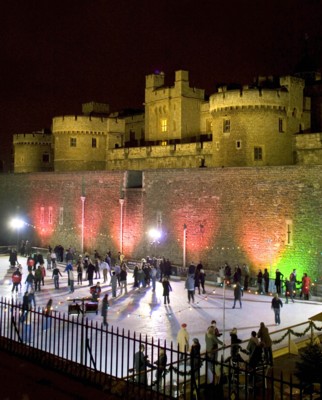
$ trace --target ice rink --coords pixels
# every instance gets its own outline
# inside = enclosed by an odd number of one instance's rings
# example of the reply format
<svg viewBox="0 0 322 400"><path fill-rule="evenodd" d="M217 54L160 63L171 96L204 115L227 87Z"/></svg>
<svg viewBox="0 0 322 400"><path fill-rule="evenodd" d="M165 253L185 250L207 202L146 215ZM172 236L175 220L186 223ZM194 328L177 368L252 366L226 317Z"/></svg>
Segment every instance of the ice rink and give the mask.
<svg viewBox="0 0 322 400"><path fill-rule="evenodd" d="M274 340L283 334L280 331L288 327L308 321L309 317L322 312L322 303L315 299L306 301L295 298L295 302L286 304L282 297L283 307L281 311L281 324L277 327L274 322L274 314L271 308L271 296L252 293L244 293L242 300L242 309L238 305L233 310L233 290L216 286L210 282L206 284L206 294L195 294L195 304L189 304L183 280L171 279L172 292L170 294L170 305L164 306L162 284L158 281L154 294L151 287L147 287L139 291L133 288L133 275L130 271L128 275L128 294L119 295L119 288L117 298L112 298L110 285L102 283L103 279L94 279L94 284L100 280L102 288L102 294L109 293L110 306L108 317L109 326L116 327L145 335L149 338L164 340L168 343L172 341L176 346L176 336L181 324L185 322L191 339L195 337L199 339L203 351L205 346L204 337L206 331L212 320L216 319L218 328L223 333L222 337L226 345L230 344L230 332L235 326L238 331L238 337L243 340L249 339L251 330L258 330L260 322L264 322L268 326ZM75 282L75 292L70 294L67 284L67 274L64 270L64 265L60 263L59 267L63 276L60 280L60 289L54 289L51 269L46 271L45 283L40 292L36 292L36 307L44 307L49 299L53 300L54 311L67 314L71 298L80 298L89 296L89 288L88 281L83 281L83 285L79 285ZM11 275L14 269L9 269L9 256L0 256L0 278L1 296L10 299L22 300L27 272L26 258L18 257L23 269L22 290L16 295L12 296L12 290ZM99 313L85 315L90 320L96 320L100 322L102 318Z"/></svg>

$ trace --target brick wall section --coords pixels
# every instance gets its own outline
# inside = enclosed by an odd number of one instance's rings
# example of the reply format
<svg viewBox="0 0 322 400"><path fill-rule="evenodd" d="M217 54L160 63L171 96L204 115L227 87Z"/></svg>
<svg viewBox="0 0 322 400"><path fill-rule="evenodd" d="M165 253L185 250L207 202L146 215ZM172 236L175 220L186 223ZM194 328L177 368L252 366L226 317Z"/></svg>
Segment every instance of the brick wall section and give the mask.
<svg viewBox="0 0 322 400"><path fill-rule="evenodd" d="M321 167L317 167L235 168L212 169L145 171L146 206L146 225L155 221L155 210L161 210L163 228L166 235L165 244L160 244L160 253L165 248L170 258L179 261L183 254L183 224L187 224L187 262L201 260L211 269L216 269L226 261L232 264L247 262L255 270L259 268L280 267L285 269L296 268L300 270L306 269L316 277L321 266L322 208L322 182ZM286 244L289 238L290 245Z"/></svg>
<svg viewBox="0 0 322 400"><path fill-rule="evenodd" d="M219 168L152 170L144 172L143 188L121 190L124 179L124 172L45 173L0 176L0 210L3 241L15 242L16 235L7 226L8 219L18 213L27 218L31 226L20 233L22 237L32 237L33 245L62 244L65 248L71 245L80 250L81 224L81 195L85 193L85 249L89 251L97 249L103 254L110 248L115 254L120 248L120 197L124 196L123 234L124 252L128 258L140 258L150 254L164 255L177 264L182 264L183 252L183 225L187 224L186 262L202 260L207 269L218 269L226 260L233 266L237 263L248 263L256 272L258 268L280 268L287 274L291 268L298 268L299 272L307 272L316 278L321 275L322 201L322 166L287 166L281 167L241 168ZM147 233L150 227L155 227L160 219L163 233L160 243L152 245ZM63 225L59 224L59 208L63 208ZM50 207L52 211L53 224L48 223ZM41 206L45 211L41 221Z"/></svg>

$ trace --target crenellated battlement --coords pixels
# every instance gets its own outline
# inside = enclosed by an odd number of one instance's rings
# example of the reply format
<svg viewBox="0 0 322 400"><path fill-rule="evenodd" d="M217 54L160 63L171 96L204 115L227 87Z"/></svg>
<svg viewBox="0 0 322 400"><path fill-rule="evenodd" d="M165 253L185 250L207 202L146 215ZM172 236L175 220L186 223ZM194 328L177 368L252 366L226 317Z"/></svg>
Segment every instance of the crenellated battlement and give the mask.
<svg viewBox="0 0 322 400"><path fill-rule="evenodd" d="M27 134L15 134L13 137L13 144L16 145L48 145L52 143L52 136L51 134L39 133L31 133Z"/></svg>
<svg viewBox="0 0 322 400"><path fill-rule="evenodd" d="M210 112L214 112L223 110L244 109L284 110L296 108L303 109L303 96L304 80L290 76L282 77L277 81L272 78L259 77L255 85L251 86L246 86L236 89L228 89L224 86L219 88L217 93L210 96Z"/></svg>
<svg viewBox="0 0 322 400"><path fill-rule="evenodd" d="M184 97L202 100L204 99L205 93L204 89L194 88L196 87L190 87L189 80L189 75L188 71L178 70L180 71L176 71L175 78L174 86L164 86L164 74L160 75L147 75L146 80L145 101L146 105L153 102L163 100L169 101L169 99L173 99L181 97Z"/></svg>
<svg viewBox="0 0 322 400"><path fill-rule="evenodd" d="M239 90L231 90L227 91L223 90L210 96L210 112L215 111L219 111L229 109L256 109L261 108L283 110L289 107L289 92L282 88L276 89L257 88L247 89L244 88Z"/></svg>
<svg viewBox="0 0 322 400"><path fill-rule="evenodd" d="M80 133L86 133L90 134L97 133L105 133L107 128L107 118L103 117L83 116L78 115L72 116L64 116L54 117L52 123L52 130L55 135L57 132L61 132Z"/></svg>

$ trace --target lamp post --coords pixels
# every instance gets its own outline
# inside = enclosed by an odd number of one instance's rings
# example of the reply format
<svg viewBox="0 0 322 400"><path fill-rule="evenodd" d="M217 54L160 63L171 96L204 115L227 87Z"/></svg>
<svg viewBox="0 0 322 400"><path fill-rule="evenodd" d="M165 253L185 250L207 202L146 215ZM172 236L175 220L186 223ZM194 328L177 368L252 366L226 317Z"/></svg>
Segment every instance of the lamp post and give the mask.
<svg viewBox="0 0 322 400"><path fill-rule="evenodd" d="M224 277L223 284L223 343L225 344L225 308L226 292L225 294L226 282ZM223 348L223 359L225 359L225 346Z"/></svg>
<svg viewBox="0 0 322 400"><path fill-rule="evenodd" d="M186 236L187 226L185 223L183 226L183 268L187 267L186 266Z"/></svg>
<svg viewBox="0 0 322 400"><path fill-rule="evenodd" d="M85 214L85 201L86 197L85 196L81 196L82 208L81 225L81 253L85 252L84 251L84 232Z"/></svg>
<svg viewBox="0 0 322 400"><path fill-rule="evenodd" d="M17 254L19 250L19 234L20 230L25 224L25 222L19 218L13 218L10 222L10 226L17 231Z"/></svg>
<svg viewBox="0 0 322 400"><path fill-rule="evenodd" d="M123 211L124 199L122 198L119 199L120 209L120 252L123 253Z"/></svg>
<svg viewBox="0 0 322 400"><path fill-rule="evenodd" d="M272 289L273 284L272 275L271 277L272 271L272 239L267 239L267 241L269 248L269 266L270 264L269 271L269 292L273 292L273 287Z"/></svg>

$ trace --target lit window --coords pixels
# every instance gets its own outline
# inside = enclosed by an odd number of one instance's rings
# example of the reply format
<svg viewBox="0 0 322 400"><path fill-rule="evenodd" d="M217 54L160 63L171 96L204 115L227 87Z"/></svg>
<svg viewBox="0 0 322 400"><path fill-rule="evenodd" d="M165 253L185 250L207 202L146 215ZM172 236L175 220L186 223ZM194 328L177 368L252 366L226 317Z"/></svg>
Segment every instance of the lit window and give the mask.
<svg viewBox="0 0 322 400"><path fill-rule="evenodd" d="M60 207L59 212L59 225L63 225L64 209L63 207Z"/></svg>
<svg viewBox="0 0 322 400"><path fill-rule="evenodd" d="M236 142L236 149L241 149L241 142L242 141L238 140Z"/></svg>
<svg viewBox="0 0 322 400"><path fill-rule="evenodd" d="M52 207L49 207L48 220L48 222L50 225L53 224L53 211Z"/></svg>
<svg viewBox="0 0 322 400"><path fill-rule="evenodd" d="M263 154L262 147L254 147L254 160L257 161L262 161L263 159Z"/></svg>
<svg viewBox="0 0 322 400"><path fill-rule="evenodd" d="M168 144L168 142L166 141L162 141L161 144L163 146L167 146Z"/></svg>
<svg viewBox="0 0 322 400"><path fill-rule="evenodd" d="M284 132L284 122L282 118L279 118L279 132L282 133Z"/></svg>
<svg viewBox="0 0 322 400"><path fill-rule="evenodd" d="M167 121L168 123L167 119L162 119L161 122L161 132L167 132Z"/></svg>
<svg viewBox="0 0 322 400"><path fill-rule="evenodd" d="M223 122L223 133L230 133L230 119L224 119Z"/></svg>
<svg viewBox="0 0 322 400"><path fill-rule="evenodd" d="M49 153L43 153L42 158L43 163L49 163L50 159Z"/></svg>
<svg viewBox="0 0 322 400"><path fill-rule="evenodd" d="M92 148L97 148L97 139L96 138L92 138Z"/></svg>
<svg viewBox="0 0 322 400"><path fill-rule="evenodd" d="M77 139L75 138L70 138L70 147L76 147L77 143Z"/></svg>

